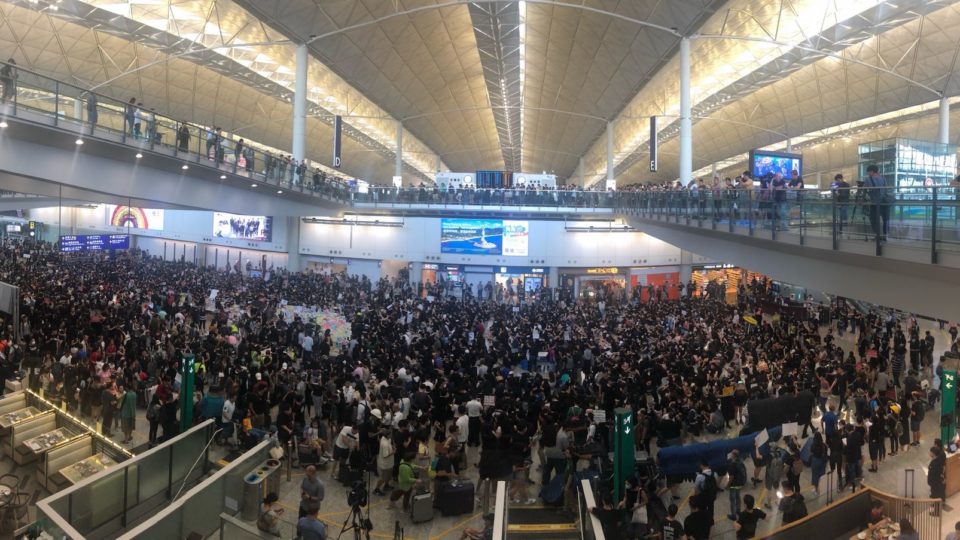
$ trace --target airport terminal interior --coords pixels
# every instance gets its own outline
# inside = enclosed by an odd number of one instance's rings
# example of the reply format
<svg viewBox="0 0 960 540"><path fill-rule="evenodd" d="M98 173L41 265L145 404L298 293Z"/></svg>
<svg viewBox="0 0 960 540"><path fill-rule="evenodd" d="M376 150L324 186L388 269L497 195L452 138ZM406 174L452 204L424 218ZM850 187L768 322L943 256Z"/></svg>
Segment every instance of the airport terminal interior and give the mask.
<svg viewBox="0 0 960 540"><path fill-rule="evenodd" d="M956 540L960 534L960 442L958 401L960 296L960 0L0 0L0 539L673 540L733 539Z"/></svg>

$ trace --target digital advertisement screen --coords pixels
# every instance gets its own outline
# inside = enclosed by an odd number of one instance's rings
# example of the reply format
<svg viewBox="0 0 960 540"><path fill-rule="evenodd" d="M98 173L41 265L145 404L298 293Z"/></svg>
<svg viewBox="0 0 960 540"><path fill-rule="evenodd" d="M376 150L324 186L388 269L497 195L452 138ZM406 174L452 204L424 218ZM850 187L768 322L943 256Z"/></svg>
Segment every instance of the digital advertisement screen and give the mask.
<svg viewBox="0 0 960 540"><path fill-rule="evenodd" d="M109 225L117 227L127 227L139 229L164 230L164 209L154 209L120 205L104 205L109 221Z"/></svg>
<svg viewBox="0 0 960 540"><path fill-rule="evenodd" d="M441 218L441 253L491 255L501 255L503 247L504 225L502 220Z"/></svg>
<svg viewBox="0 0 960 540"><path fill-rule="evenodd" d="M750 162L751 170L756 180L766 175L779 173L785 178L790 178L793 170L796 170L802 177L802 156L798 154L792 154L776 152L767 152L756 150L750 152Z"/></svg>
<svg viewBox="0 0 960 540"><path fill-rule="evenodd" d="M529 241L529 221L483 219L441 218L441 252L455 254L499 255L515 256L527 256Z"/></svg>
<svg viewBox="0 0 960 540"><path fill-rule="evenodd" d="M272 220L270 216L250 216L213 212L213 233L215 237L268 242L272 240Z"/></svg>
<svg viewBox="0 0 960 540"><path fill-rule="evenodd" d="M528 256L529 226L529 221L521 221L503 220L503 249L502 254L509 256Z"/></svg>
<svg viewBox="0 0 960 540"><path fill-rule="evenodd" d="M64 253L92 251L117 250L129 249L129 236L124 234L114 234L112 235L82 235L60 236L59 241L60 247L60 251Z"/></svg>

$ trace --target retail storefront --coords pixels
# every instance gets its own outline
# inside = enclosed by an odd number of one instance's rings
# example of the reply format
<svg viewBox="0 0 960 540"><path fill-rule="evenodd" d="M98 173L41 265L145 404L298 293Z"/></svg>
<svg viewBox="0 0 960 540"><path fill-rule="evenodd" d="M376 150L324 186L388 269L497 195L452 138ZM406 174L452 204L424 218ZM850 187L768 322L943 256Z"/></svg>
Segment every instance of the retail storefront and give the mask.
<svg viewBox="0 0 960 540"><path fill-rule="evenodd" d="M651 286L656 296L661 290L665 290L669 299L678 299L680 295L677 285L680 281L680 266L660 266L658 267L643 267L630 269L630 289L632 295L634 290L639 289L640 301L646 303L650 298Z"/></svg>
<svg viewBox="0 0 960 540"><path fill-rule="evenodd" d="M576 298L594 301L601 299L623 299L627 298L629 283L629 268L611 267L598 267L594 268L569 268L560 270L561 285L568 293L572 293Z"/></svg>
<svg viewBox="0 0 960 540"><path fill-rule="evenodd" d="M522 290L527 294L534 293L539 289L549 287L548 269L543 267L509 267L504 266L495 268L498 270L493 277L496 283L509 290L511 289L516 292Z"/></svg>
<svg viewBox="0 0 960 540"><path fill-rule="evenodd" d="M709 283L713 282L722 287L725 294L725 300L731 304L736 304L738 287L742 284L748 284L754 279L764 279L764 275L759 273L740 268L730 264L693 265L691 278L696 287L696 295L704 295Z"/></svg>
<svg viewBox="0 0 960 540"><path fill-rule="evenodd" d="M464 268L460 265L450 265L431 263L423 263L422 267L421 280L424 283L435 283L440 280L445 282L462 283L464 279Z"/></svg>

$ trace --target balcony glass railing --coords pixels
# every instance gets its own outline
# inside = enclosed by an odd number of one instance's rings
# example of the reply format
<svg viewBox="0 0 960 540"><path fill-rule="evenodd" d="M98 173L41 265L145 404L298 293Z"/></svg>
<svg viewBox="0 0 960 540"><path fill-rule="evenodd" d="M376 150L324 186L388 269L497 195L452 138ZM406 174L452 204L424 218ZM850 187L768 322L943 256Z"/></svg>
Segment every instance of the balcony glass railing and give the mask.
<svg viewBox="0 0 960 540"><path fill-rule="evenodd" d="M0 108L0 120L16 117L74 130L83 137L102 138L136 148L161 153L282 189L303 193L360 209L421 208L431 210L473 208L494 211L503 207L533 212L569 209L585 213L608 212L836 250L850 250L850 242L866 242L876 255L887 255L888 247L919 249L929 252L929 262L938 263L942 254L960 254L960 187L944 186L873 189L851 188L849 201L830 190L788 190L784 191L728 189L674 190L650 189L611 191L517 187L493 188L417 186L401 188L373 186L360 192L340 178L290 163L280 152L228 133L212 133L211 128L169 118L18 67L14 81L0 80L10 88Z"/></svg>
<svg viewBox="0 0 960 540"><path fill-rule="evenodd" d="M869 245L871 254L884 255L893 248L921 249L929 252L929 262L936 264L942 254L960 252L960 189L948 186L916 188L853 188L848 197L831 190L791 190L780 192L755 190L647 191L617 193L616 213L671 223L834 250L865 251L851 248L851 242Z"/></svg>
<svg viewBox="0 0 960 540"><path fill-rule="evenodd" d="M0 105L0 120L16 117L74 130L81 137L104 139L124 144L139 150L146 150L176 157L188 163L194 163L249 178L254 181L279 188L342 201L348 200L349 186L343 179L326 173L318 168L294 163L279 151L223 131L215 132L212 127L176 120L156 113L135 103L125 103L16 66L14 80L0 76L0 86L7 86L3 94L5 98ZM0 62L0 71L8 64Z"/></svg>

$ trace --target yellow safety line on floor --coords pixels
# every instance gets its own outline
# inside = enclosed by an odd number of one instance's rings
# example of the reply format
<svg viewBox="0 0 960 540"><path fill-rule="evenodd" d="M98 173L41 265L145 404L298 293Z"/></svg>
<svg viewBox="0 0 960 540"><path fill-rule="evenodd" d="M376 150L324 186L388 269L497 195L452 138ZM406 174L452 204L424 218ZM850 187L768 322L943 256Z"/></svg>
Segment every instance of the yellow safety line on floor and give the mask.
<svg viewBox="0 0 960 540"><path fill-rule="evenodd" d="M758 497L756 498L754 507L757 508L763 507L764 502L767 494L767 489L764 485Z"/></svg>
<svg viewBox="0 0 960 540"><path fill-rule="evenodd" d="M334 512L330 512L318 514L318 517L332 517L349 513L352 509L343 510ZM389 503L389 500L383 500L375 503L367 507L366 506L364 511L368 511L369 509L384 506Z"/></svg>
<svg viewBox="0 0 960 540"><path fill-rule="evenodd" d="M574 531L578 529L575 523L557 523L553 524L514 524L508 525L508 532L529 533L542 533L559 532Z"/></svg>
<svg viewBox="0 0 960 540"><path fill-rule="evenodd" d="M430 537L430 540L438 540L447 534L456 530L462 527L468 523L482 516L484 514L480 512L466 518L456 523L452 526L438 534Z"/></svg>
<svg viewBox="0 0 960 540"><path fill-rule="evenodd" d="M678 514L686 505L689 501L689 499L693 493L693 489L691 489L685 497L681 500L679 505L678 506Z"/></svg>

